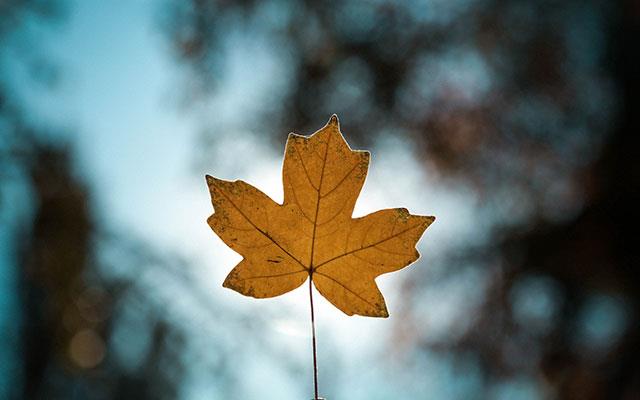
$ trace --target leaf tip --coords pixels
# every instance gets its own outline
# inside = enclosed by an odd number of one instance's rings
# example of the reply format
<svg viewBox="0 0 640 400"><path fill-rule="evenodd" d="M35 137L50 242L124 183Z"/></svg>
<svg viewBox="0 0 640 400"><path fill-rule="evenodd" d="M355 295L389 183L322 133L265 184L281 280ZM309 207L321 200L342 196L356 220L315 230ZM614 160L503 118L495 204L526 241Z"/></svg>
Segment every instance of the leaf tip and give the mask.
<svg viewBox="0 0 640 400"><path fill-rule="evenodd" d="M378 305L378 316L382 318L388 318L389 316L388 309L385 302L384 303L384 299L382 299L382 303Z"/></svg>
<svg viewBox="0 0 640 400"><path fill-rule="evenodd" d="M233 280L235 275L233 271L225 278L225 279L222 284L223 287L228 289L237 290L235 287L235 286L232 281Z"/></svg>
<svg viewBox="0 0 640 400"><path fill-rule="evenodd" d="M421 216L421 225L423 228L423 232L432 225L436 218L435 216Z"/></svg>
<svg viewBox="0 0 640 400"><path fill-rule="evenodd" d="M387 311L386 305L383 306L369 313L365 314L362 314L365 316L379 318L388 318L389 316L388 309Z"/></svg>
<svg viewBox="0 0 640 400"><path fill-rule="evenodd" d="M209 216L206 221L208 225L212 228L214 227L214 220L215 214L213 214Z"/></svg>

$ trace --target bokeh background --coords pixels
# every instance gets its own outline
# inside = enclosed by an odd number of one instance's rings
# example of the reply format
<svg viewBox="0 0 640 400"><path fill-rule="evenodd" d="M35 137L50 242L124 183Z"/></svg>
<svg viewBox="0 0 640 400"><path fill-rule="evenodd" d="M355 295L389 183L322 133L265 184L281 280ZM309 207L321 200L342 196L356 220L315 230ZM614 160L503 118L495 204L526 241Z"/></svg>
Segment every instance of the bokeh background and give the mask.
<svg viewBox="0 0 640 400"><path fill-rule="evenodd" d="M0 17L0 399L307 399L313 397L308 299L303 288L272 300L251 300L221 287L222 280L240 257L221 243L204 222L212 210L203 174L246 180L281 201L281 154L288 131L309 135L337 113L350 146L373 151L370 174L355 211L358 216L383 207L405 206L415 213L439 217L418 245L423 257L410 268L378 279L392 316L385 320L345 316L318 296L316 309L321 394L331 400L416 399L640 399L639 281L637 247L638 166L631 137L639 132L637 92L640 4L635 0L407 0L317 1L129 0L1 0Z"/></svg>

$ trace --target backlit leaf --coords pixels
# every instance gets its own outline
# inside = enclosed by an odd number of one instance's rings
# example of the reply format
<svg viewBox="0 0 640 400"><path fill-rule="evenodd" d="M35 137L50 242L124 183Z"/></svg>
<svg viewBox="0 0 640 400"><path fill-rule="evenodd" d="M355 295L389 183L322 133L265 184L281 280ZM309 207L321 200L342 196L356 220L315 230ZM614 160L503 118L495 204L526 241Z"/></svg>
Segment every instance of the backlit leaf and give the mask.
<svg viewBox="0 0 640 400"><path fill-rule="evenodd" d="M290 134L286 146L283 169L284 202L280 205L254 187L242 181L226 181L206 176L215 212L207 221L213 230L229 247L245 257L228 275L223 285L244 295L261 298L278 296L299 287L309 278L324 297L346 314L379 317L388 317L385 301L375 282L377 276L403 268L419 258L415 245L427 227L434 221L435 217L413 215L403 208L381 210L360 218L352 218L353 210L367 174L370 155L367 151L352 151L341 134L337 117L333 115L325 127L308 137Z"/></svg>

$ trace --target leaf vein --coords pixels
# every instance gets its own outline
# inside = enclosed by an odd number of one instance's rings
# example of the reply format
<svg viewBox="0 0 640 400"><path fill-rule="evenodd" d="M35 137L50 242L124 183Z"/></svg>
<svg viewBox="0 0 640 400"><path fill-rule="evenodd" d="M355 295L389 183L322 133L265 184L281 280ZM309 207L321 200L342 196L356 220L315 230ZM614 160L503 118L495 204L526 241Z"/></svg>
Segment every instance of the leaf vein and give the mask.
<svg viewBox="0 0 640 400"><path fill-rule="evenodd" d="M342 283L330 276L322 273L320 272L316 272L317 274L322 276L332 281L340 286L342 286L345 290L349 292L358 298L362 301L375 308L377 307L376 305L370 302L348 287Z"/></svg>
<svg viewBox="0 0 640 400"><path fill-rule="evenodd" d="M360 163L356 162L349 172L347 172L343 178L330 190L324 194L320 196L320 198L324 198L331 194L334 191L344 183L344 182L353 172L359 164Z"/></svg>
<svg viewBox="0 0 640 400"><path fill-rule="evenodd" d="M389 237L372 244L356 249L341 254L321 263L313 269L317 270L321 267L338 259L357 252L373 247L377 245L385 242L401 235L420 226L420 224L417 224L400 232Z"/></svg>
<svg viewBox="0 0 640 400"><path fill-rule="evenodd" d="M302 215L309 223L313 225L314 223L306 214L303 208L300 204L298 200L296 191L294 186L290 184L290 188L291 187L294 199L294 203L297 205L300 210Z"/></svg>
<svg viewBox="0 0 640 400"><path fill-rule="evenodd" d="M273 239L272 237L262 230L249 219L243 212L233 201L229 196L224 193L220 188L216 187L216 188L238 211L252 226L261 233L267 238L271 241L285 253L304 268L307 269L305 265Z"/></svg>
<svg viewBox="0 0 640 400"><path fill-rule="evenodd" d="M320 190L313 183L307 169L302 157L301 153L294 140L293 145L294 149L296 150L296 154L297 154L304 171L307 179L310 185L317 191ZM321 180L322 182L322 177Z"/></svg>
<svg viewBox="0 0 640 400"><path fill-rule="evenodd" d="M320 205L321 198L320 193L322 186L324 178L324 174L331 136L329 136L327 140L325 150L320 178L320 182L317 191L317 197L315 215L313 225L312 237L310 255L310 270L313 271L313 262L315 246L316 232L318 226L317 221Z"/></svg>
<svg viewBox="0 0 640 400"><path fill-rule="evenodd" d="M296 274L301 272L305 272L308 270L304 269L300 269L302 270L297 270L295 271L277 274L270 275L254 276L240 279L236 279L237 282L241 282L254 279L264 279L278 277Z"/></svg>

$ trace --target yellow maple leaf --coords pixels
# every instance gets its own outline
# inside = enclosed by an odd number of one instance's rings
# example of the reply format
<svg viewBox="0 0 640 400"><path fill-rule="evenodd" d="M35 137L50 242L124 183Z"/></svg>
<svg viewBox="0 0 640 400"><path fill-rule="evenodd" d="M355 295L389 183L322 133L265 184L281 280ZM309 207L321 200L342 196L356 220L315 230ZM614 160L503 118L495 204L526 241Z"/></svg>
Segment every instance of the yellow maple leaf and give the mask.
<svg viewBox="0 0 640 400"><path fill-rule="evenodd" d="M283 169L284 203L279 205L258 189L242 181L225 181L206 175L215 213L206 220L215 233L230 247L245 258L228 275L223 285L244 295L259 298L278 296L299 287L309 278L323 296L344 313L376 317L388 317L385 301L375 282L377 276L404 268L420 257L414 246L435 217L412 215L404 208L386 209L358 218L352 218L352 212L368 172L369 152L351 150L341 134L337 117L333 115L324 127L309 137L290 134L286 146Z"/></svg>

